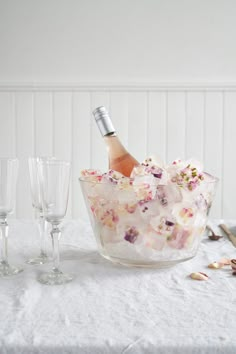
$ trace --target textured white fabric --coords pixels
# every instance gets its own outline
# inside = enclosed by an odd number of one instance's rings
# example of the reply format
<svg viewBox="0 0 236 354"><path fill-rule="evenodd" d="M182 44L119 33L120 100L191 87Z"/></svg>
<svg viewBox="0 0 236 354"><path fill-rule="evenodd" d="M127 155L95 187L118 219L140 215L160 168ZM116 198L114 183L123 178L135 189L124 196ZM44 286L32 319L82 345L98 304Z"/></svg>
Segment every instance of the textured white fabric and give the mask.
<svg viewBox="0 0 236 354"><path fill-rule="evenodd" d="M67 221L63 227L64 233L61 239L61 269L75 273L76 279L72 282L62 286L45 286L37 282L36 278L40 271L49 269L51 264L40 266L31 266L22 263L29 257L36 254L38 249L35 223L31 221L19 221L11 220L10 224L9 237L9 259L11 263L24 265L24 272L11 278L0 279L0 353L19 354L49 353L56 354L79 353L94 354L138 354L142 353L175 354L219 354L236 354L236 279L229 267L218 270L207 269L208 264L223 257L236 258L236 250L226 237L218 241L211 241L204 237L197 256L193 259L165 270L132 268L114 265L100 256L97 252L90 225L82 221ZM199 271L207 273L211 278L207 281L195 281L189 278L189 273Z"/></svg>

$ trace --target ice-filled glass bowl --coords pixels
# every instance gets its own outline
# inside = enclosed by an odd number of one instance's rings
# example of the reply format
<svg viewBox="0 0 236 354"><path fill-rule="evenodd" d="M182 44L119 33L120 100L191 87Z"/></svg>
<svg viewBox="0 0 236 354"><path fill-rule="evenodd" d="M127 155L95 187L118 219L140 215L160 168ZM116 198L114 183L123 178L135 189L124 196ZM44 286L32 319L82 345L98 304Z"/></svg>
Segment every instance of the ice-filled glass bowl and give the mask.
<svg viewBox="0 0 236 354"><path fill-rule="evenodd" d="M190 259L196 255L206 225L209 212L213 199L218 179L205 173L203 179L193 188L189 188L190 184L177 183L172 177L172 183L157 184L152 177L137 178L131 183L128 178L119 179L109 178L83 177L79 179L88 212L100 254L107 259L124 265L146 267L166 267Z"/></svg>

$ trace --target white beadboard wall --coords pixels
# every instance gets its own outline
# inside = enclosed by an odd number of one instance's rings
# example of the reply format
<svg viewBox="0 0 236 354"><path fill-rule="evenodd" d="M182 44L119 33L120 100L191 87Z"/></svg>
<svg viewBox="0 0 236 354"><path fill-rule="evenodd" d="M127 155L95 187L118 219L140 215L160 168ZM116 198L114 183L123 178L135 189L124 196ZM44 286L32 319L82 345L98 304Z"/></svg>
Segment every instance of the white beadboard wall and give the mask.
<svg viewBox="0 0 236 354"><path fill-rule="evenodd" d="M178 157L185 159L192 157L203 161L206 171L220 178L216 197L210 215L215 218L235 218L236 214L235 208L236 192L235 184L236 166L236 85L169 85L104 85L16 85L0 85L0 156L17 156L20 160L20 167L16 209L13 217L24 218L31 218L33 214L30 195L27 157L34 155L44 156L51 155L72 161L72 175L67 218L87 218L87 216L78 180L81 169L92 168L107 169L107 159L106 148L91 114L92 110L99 105L105 105L109 110L118 133L125 146L140 161L150 154L158 154L168 163Z"/></svg>

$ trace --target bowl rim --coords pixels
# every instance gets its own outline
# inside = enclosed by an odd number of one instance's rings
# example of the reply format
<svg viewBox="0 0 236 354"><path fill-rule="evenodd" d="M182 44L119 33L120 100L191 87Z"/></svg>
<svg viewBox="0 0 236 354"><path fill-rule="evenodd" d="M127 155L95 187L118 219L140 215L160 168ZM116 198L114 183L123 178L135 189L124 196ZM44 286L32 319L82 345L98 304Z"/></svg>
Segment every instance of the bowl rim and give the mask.
<svg viewBox="0 0 236 354"><path fill-rule="evenodd" d="M113 186L117 185L117 183L113 183L110 181L101 181L89 180L90 177L94 177L92 176L81 176L78 178L79 182L85 182L93 184L106 184L113 185ZM209 184L213 183L218 184L220 180L219 178L210 174L210 173L205 172L203 173L211 178L212 179L208 181L204 181L204 183ZM158 187L161 186L165 186L168 184L150 184L150 186ZM128 178L130 177L125 177L125 176L123 177ZM93 176L96 177L96 175ZM97 176L99 176L98 174ZM174 182L173 183L174 185ZM132 187L132 184L131 185Z"/></svg>

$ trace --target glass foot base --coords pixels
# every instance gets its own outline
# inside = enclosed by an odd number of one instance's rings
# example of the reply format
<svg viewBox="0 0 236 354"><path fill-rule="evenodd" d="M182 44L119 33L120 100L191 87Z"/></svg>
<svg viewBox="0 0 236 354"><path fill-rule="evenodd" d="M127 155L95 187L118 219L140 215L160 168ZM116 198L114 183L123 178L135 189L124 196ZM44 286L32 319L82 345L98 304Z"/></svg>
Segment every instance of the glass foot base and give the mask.
<svg viewBox="0 0 236 354"><path fill-rule="evenodd" d="M49 257L45 254L46 255L39 255L38 257L32 258L27 260L26 263L32 265L41 265L47 263L49 261Z"/></svg>
<svg viewBox="0 0 236 354"><path fill-rule="evenodd" d="M0 277L6 277L10 276L15 275L23 271L23 269L15 267L16 266L12 266L7 263L0 263Z"/></svg>
<svg viewBox="0 0 236 354"><path fill-rule="evenodd" d="M52 271L53 272L43 273L38 277L38 281L43 284L50 285L59 285L67 283L72 281L74 277L73 276L73 275L60 272L56 272Z"/></svg>

